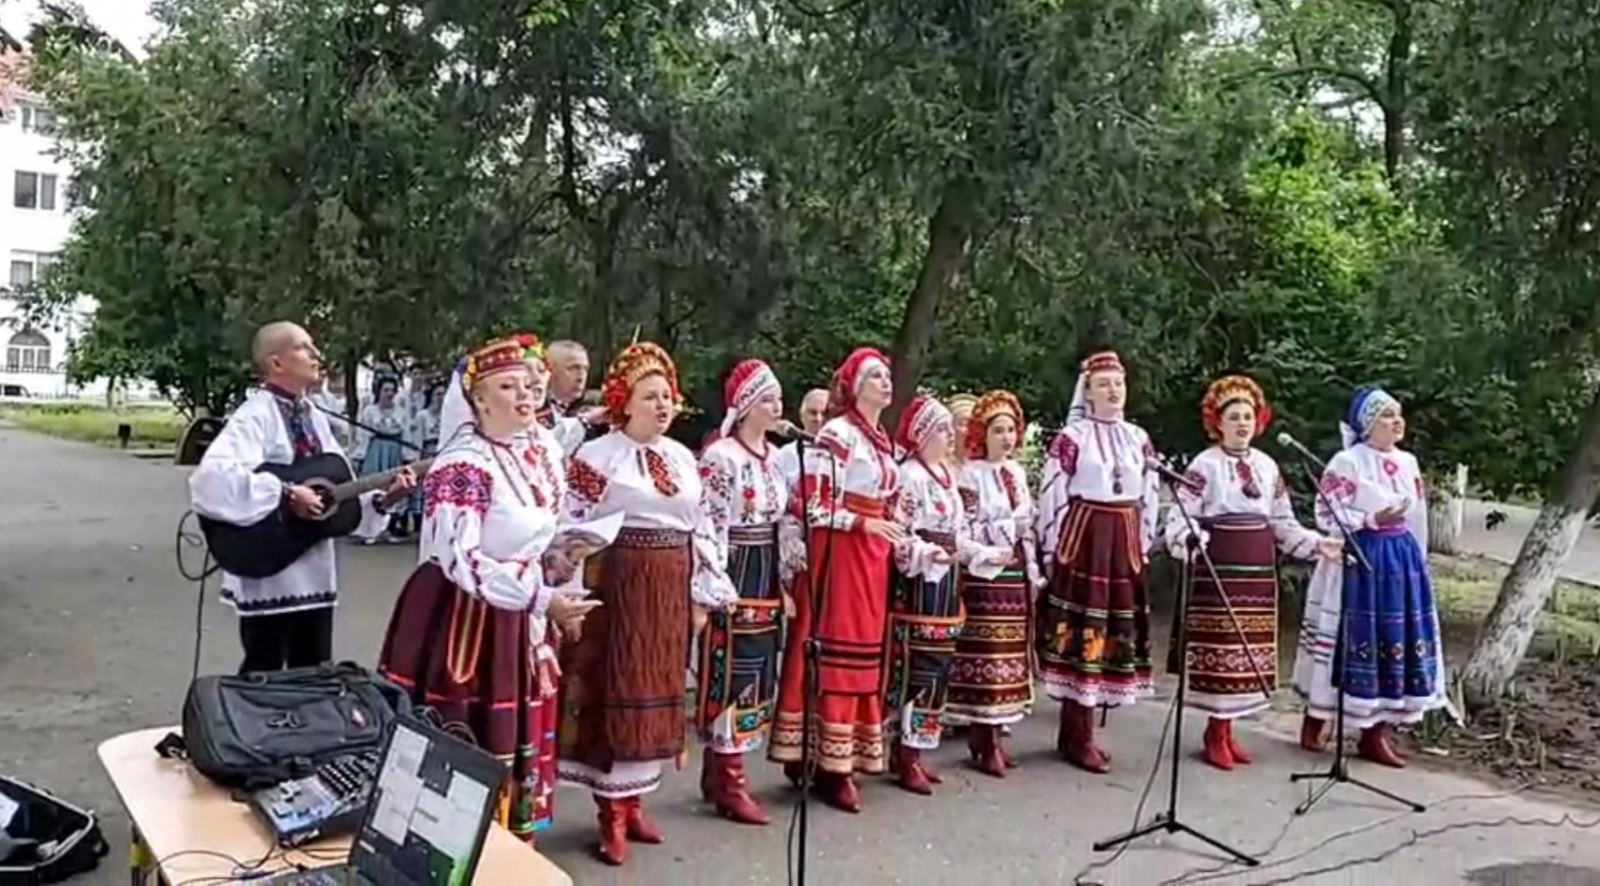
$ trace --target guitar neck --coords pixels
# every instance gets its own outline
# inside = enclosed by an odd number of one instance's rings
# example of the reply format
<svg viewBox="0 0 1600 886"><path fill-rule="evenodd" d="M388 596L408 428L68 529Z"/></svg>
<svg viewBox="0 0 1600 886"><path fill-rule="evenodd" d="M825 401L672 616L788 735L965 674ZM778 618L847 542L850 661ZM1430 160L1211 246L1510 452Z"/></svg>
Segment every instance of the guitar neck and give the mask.
<svg viewBox="0 0 1600 886"><path fill-rule="evenodd" d="M386 488L400 472L408 468L414 472L419 479L427 472L434 459L430 458L381 473L365 476L349 482L332 487L331 494L335 501L344 501L358 497L372 490Z"/></svg>

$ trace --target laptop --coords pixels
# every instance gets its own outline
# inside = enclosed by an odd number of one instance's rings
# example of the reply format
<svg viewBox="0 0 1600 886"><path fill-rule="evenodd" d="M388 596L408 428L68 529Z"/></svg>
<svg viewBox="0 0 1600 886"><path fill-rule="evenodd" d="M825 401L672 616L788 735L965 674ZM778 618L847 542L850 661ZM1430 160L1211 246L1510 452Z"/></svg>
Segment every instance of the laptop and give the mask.
<svg viewBox="0 0 1600 886"><path fill-rule="evenodd" d="M506 773L506 767L492 755L412 716L397 717L386 737L376 778L362 824L354 839L348 860L345 864L279 874L252 882L296 886L466 886L472 880Z"/></svg>

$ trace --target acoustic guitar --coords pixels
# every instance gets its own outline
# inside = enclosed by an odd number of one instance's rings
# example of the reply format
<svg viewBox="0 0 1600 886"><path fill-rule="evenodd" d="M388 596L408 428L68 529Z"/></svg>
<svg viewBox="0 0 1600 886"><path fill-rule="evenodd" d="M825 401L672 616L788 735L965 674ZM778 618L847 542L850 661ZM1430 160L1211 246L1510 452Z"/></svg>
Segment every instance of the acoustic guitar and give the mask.
<svg viewBox="0 0 1600 886"><path fill-rule="evenodd" d="M318 518L304 519L294 514L285 501L274 512L253 525L243 526L197 515L212 558L224 571L244 578L265 578L281 572L321 541L351 534L359 527L363 511L358 497L372 490L386 488L398 473L408 466L421 478L433 461L429 459L384 472L356 479L349 461L343 454L325 453L297 458L292 464L263 463L255 471L275 475L287 484L306 486L318 492L324 506Z"/></svg>

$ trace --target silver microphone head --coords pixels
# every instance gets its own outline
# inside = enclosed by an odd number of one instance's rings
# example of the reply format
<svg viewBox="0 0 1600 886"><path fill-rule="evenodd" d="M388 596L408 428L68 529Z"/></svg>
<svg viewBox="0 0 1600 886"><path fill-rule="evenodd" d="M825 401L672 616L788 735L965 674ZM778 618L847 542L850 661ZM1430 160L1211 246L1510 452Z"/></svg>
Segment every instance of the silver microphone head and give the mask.
<svg viewBox="0 0 1600 886"><path fill-rule="evenodd" d="M1297 442L1288 432L1279 432L1276 438L1279 445L1288 448L1295 448Z"/></svg>

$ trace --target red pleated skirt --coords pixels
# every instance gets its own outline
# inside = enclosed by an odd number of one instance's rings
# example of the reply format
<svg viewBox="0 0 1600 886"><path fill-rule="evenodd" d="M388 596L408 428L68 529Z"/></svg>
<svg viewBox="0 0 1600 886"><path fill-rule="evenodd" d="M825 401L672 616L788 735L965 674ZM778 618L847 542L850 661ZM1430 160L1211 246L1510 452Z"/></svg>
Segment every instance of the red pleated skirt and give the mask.
<svg viewBox="0 0 1600 886"><path fill-rule="evenodd" d="M800 762L807 739L804 728L805 673L804 646L813 634L821 643L819 680L821 694L815 712L816 729L810 737L820 770L839 774L883 772L886 768L883 722L882 674L889 589L891 547L886 541L859 531L843 532L816 527L809 538L808 554L810 586L820 589L821 613L815 612L809 587L795 587L796 616L788 637L768 756L777 762ZM882 517L882 502L853 502L850 509L861 517Z"/></svg>
<svg viewBox="0 0 1600 886"><path fill-rule="evenodd" d="M436 564L429 562L414 569L395 605L379 659L378 672L408 692L414 704L434 707L445 723L458 722L468 727L481 747L507 764L511 780L502 798L497 820L525 841L551 824L556 776L554 750L557 709L554 697L556 678L553 662L538 659L526 611L498 609L456 588Z"/></svg>

